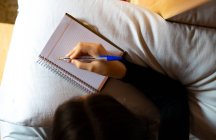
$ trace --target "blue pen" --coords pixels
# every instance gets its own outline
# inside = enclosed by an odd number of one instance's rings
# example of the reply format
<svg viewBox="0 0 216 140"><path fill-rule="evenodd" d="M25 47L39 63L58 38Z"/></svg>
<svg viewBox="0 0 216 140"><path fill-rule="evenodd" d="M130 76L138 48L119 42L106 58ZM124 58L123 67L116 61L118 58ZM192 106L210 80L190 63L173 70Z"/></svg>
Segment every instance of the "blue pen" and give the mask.
<svg viewBox="0 0 216 140"><path fill-rule="evenodd" d="M122 57L121 56L117 56L105 55L101 55L97 57L88 56L84 56L76 58L75 59L75 60L86 61L92 61L96 60L107 61L111 61L122 60ZM60 57L59 60L67 60L65 61L73 60L71 58L67 57Z"/></svg>

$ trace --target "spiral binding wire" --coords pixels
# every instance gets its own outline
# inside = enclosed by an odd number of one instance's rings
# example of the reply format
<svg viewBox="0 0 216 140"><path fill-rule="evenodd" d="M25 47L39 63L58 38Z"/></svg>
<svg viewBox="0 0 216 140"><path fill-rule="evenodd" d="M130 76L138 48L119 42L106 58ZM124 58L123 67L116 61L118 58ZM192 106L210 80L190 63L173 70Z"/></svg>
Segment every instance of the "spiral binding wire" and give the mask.
<svg viewBox="0 0 216 140"><path fill-rule="evenodd" d="M50 61L44 57L40 55L39 54L39 58L37 62L37 63L49 70L53 72L54 73L55 73L67 81L71 83L76 87L78 87L84 91L84 92L91 93L95 93L100 92L93 87L83 81L74 75L73 75L67 71L63 69L57 65ZM76 80L82 83L84 85L80 85L80 84L76 82Z"/></svg>

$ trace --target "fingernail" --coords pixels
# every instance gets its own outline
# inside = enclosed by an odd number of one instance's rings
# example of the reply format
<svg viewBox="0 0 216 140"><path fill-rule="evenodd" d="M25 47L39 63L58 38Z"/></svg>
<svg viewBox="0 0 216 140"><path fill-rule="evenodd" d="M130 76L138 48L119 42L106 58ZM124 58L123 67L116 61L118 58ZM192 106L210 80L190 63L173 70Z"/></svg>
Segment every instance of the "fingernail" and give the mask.
<svg viewBox="0 0 216 140"><path fill-rule="evenodd" d="M70 55L70 53L68 53L64 56L67 57L71 56Z"/></svg>
<svg viewBox="0 0 216 140"><path fill-rule="evenodd" d="M72 59L71 62L72 63L74 64L76 61L77 60Z"/></svg>

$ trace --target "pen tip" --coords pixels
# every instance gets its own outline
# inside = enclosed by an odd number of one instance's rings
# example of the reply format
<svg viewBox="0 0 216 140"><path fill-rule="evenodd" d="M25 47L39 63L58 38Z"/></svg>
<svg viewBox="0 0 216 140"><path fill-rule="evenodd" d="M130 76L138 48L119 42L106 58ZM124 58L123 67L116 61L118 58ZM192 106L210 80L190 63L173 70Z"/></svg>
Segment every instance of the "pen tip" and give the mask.
<svg viewBox="0 0 216 140"><path fill-rule="evenodd" d="M58 60L72 60L68 57L59 57Z"/></svg>

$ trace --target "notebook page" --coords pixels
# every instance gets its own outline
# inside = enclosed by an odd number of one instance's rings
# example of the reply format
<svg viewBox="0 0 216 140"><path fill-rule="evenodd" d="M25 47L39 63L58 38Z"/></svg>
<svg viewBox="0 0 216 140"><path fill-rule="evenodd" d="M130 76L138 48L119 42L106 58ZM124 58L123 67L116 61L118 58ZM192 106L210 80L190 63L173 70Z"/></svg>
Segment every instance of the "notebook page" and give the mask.
<svg viewBox="0 0 216 140"><path fill-rule="evenodd" d="M78 42L95 42L100 43L108 50L116 53L117 54L122 54L122 51L119 50L97 35L81 25L66 15L65 16L59 26L54 33L54 34L50 39L48 43L41 54L43 54L45 58L46 58L57 65L64 69L70 73L76 76L81 80L87 83L96 89L99 90L101 89L108 77L84 70L79 69L74 66L73 64L60 60L58 60L58 58L66 55L69 51L73 49ZM57 36L54 35L57 34Z"/></svg>

